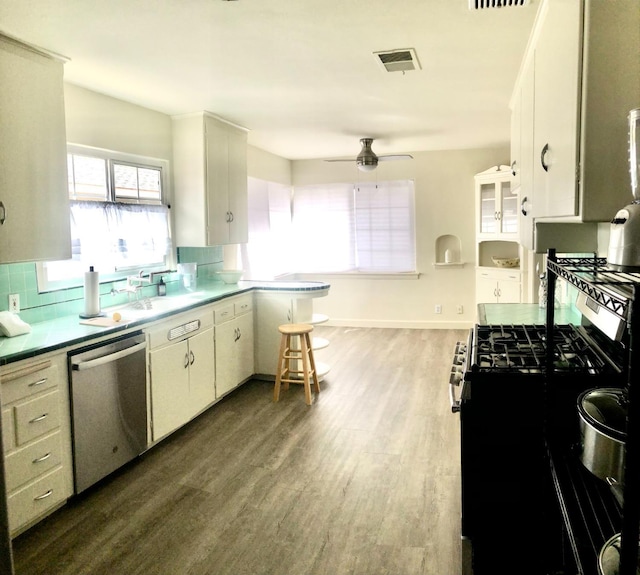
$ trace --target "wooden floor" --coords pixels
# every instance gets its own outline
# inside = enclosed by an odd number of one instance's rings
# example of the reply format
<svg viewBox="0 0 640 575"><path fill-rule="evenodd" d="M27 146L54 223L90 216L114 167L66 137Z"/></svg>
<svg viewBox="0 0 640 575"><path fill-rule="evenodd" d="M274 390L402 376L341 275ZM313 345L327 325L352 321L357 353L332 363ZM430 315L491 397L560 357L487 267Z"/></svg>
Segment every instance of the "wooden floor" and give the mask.
<svg viewBox="0 0 640 575"><path fill-rule="evenodd" d="M317 353L315 358L332 366L312 407L305 405L303 387L295 385L281 394L279 403L272 403L273 383L250 381L200 417L131 464L73 500L55 514L14 540L14 558L17 575L95 574L116 575L188 574L199 575L460 575L460 511L459 418L450 412L447 384L454 342L467 336L465 331L336 328L319 325L314 333L332 341L330 347Z"/></svg>

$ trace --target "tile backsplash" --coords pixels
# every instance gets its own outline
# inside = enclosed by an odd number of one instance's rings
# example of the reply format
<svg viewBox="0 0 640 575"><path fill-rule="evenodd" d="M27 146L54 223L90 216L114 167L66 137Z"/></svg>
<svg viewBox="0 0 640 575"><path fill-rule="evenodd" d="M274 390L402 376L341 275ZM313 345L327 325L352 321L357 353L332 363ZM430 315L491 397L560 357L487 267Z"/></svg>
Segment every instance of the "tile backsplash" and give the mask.
<svg viewBox="0 0 640 575"><path fill-rule="evenodd" d="M38 292L35 262L27 263L0 264L0 312L9 308L9 294L18 294L20 299L20 317L29 324L71 315L77 315L84 311L84 287L76 287L43 293ZM219 246L206 248L178 247L178 263L194 262L198 264L198 278L211 277L216 270L222 269L223 249ZM111 295L112 289L121 289L126 284L126 280L104 282L100 284L100 295L101 309L128 302L129 294L124 293ZM176 271L162 276L167 285L167 295L182 290L181 277ZM157 275L153 284L142 288L139 293L139 297L151 297L156 295L157 291L156 283L161 279Z"/></svg>

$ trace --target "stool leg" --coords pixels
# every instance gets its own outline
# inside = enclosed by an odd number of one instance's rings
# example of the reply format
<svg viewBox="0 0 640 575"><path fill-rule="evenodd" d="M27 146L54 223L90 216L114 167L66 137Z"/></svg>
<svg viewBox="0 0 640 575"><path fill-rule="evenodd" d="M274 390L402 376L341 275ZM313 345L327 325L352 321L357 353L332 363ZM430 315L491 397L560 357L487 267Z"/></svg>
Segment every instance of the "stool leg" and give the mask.
<svg viewBox="0 0 640 575"><path fill-rule="evenodd" d="M283 353L284 357L284 364L282 372L284 379L283 389L288 391L291 377L291 335L286 334L285 336L285 348Z"/></svg>
<svg viewBox="0 0 640 575"><path fill-rule="evenodd" d="M311 405L311 392L309 374L310 367L309 364L309 355L308 338L306 333L300 337L300 345L302 360L302 367L304 382L305 397L305 401L307 405Z"/></svg>
<svg viewBox="0 0 640 575"><path fill-rule="evenodd" d="M313 378L314 386L316 393L320 393L319 379L318 378L313 350L310 337L308 333L304 335L306 336L309 353L310 366L312 373Z"/></svg>
<svg viewBox="0 0 640 575"><path fill-rule="evenodd" d="M276 377L274 389L274 403L279 401L280 390L283 368L287 360L285 360L285 353L287 345L287 337L283 334L281 337L281 341L279 354L277 367L276 372Z"/></svg>

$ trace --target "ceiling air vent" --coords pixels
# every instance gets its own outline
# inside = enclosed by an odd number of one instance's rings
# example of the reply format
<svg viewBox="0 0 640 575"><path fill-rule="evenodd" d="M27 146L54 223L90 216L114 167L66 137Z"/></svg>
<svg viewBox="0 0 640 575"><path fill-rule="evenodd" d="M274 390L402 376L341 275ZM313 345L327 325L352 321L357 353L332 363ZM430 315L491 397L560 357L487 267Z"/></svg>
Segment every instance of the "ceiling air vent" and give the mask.
<svg viewBox="0 0 640 575"><path fill-rule="evenodd" d="M388 72L394 72L399 71L404 72L414 70L418 70L421 68L414 49L400 49L381 52L374 52L374 56L379 64Z"/></svg>
<svg viewBox="0 0 640 575"><path fill-rule="evenodd" d="M495 8L510 7L525 6L529 4L529 0L469 0L469 10L476 10L488 8Z"/></svg>

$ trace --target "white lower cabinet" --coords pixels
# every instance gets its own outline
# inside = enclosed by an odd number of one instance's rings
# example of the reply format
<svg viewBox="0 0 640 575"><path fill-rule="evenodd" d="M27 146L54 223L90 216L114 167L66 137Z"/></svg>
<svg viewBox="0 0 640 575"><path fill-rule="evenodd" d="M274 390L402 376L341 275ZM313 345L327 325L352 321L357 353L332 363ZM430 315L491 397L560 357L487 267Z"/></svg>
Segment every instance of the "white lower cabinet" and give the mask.
<svg viewBox="0 0 640 575"><path fill-rule="evenodd" d="M477 271L476 282L476 303L520 303L521 299L521 276L520 271L494 270L483 270L481 269Z"/></svg>
<svg viewBox="0 0 640 575"><path fill-rule="evenodd" d="M254 374L254 331L253 308L253 295L247 295L236 299L227 301L214 309L215 326L216 358L216 397L219 398L228 393L249 378Z"/></svg>
<svg viewBox="0 0 640 575"><path fill-rule="evenodd" d="M8 365L1 370L2 392L3 445L10 533L14 537L63 504L73 491L69 398L67 380L66 353Z"/></svg>
<svg viewBox="0 0 640 575"><path fill-rule="evenodd" d="M152 433L153 441L157 441L183 425L215 401L215 371L213 319L210 307L203 311L183 314L176 316L149 330L149 361Z"/></svg>

